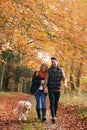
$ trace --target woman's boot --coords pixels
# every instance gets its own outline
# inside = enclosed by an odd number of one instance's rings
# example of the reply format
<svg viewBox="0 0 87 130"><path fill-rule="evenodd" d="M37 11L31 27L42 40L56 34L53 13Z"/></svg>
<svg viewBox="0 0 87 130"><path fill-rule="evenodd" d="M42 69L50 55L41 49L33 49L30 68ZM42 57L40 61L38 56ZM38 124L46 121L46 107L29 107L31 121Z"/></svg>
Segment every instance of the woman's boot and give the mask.
<svg viewBox="0 0 87 130"><path fill-rule="evenodd" d="M46 121L46 109L42 109L42 121Z"/></svg>
<svg viewBox="0 0 87 130"><path fill-rule="evenodd" d="M40 109L36 109L37 113L38 119L41 120L41 110Z"/></svg>

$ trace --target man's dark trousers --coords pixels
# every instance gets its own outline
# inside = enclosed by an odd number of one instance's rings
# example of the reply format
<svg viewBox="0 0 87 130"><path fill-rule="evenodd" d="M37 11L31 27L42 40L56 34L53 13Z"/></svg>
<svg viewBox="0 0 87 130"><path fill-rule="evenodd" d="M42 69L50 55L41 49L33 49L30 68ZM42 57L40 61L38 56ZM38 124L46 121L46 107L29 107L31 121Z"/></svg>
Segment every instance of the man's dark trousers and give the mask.
<svg viewBox="0 0 87 130"><path fill-rule="evenodd" d="M58 106L58 103L60 95L60 91L54 91L50 90L47 92L49 92L50 106L51 113L52 117L55 117L56 115L57 110Z"/></svg>

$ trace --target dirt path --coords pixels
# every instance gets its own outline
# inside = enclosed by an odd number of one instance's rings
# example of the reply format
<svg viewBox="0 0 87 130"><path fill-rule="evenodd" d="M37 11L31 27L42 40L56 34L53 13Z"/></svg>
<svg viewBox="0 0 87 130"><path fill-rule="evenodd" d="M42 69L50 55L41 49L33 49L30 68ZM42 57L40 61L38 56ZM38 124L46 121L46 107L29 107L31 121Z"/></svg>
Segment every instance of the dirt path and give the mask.
<svg viewBox="0 0 87 130"><path fill-rule="evenodd" d="M85 123L81 120L79 116L75 111L75 106L71 106L65 107L61 104L59 104L59 108L57 114L57 122L54 124L51 123L51 119L49 107L49 100L47 100L47 108L48 106L47 113L47 119L46 123L42 123L37 121L36 118L35 111L34 106L35 108L35 101L33 96L30 96L26 94L20 93L11 93L11 96L4 96L6 97L0 96L0 130L83 130L87 130L87 126L86 123ZM19 100L29 100L33 105L33 107L27 123L22 122L18 122L17 118L18 118L16 114L14 114L13 110L14 110ZM26 129L25 128L26 125Z"/></svg>
<svg viewBox="0 0 87 130"><path fill-rule="evenodd" d="M80 117L76 112L75 110L75 106L71 106L65 107L64 105L60 104L59 103L59 108L57 114L57 122L54 124L51 123L51 118L50 113L49 106L48 104L47 118L48 118L47 121L46 125L47 129L48 130L87 130L87 126L86 122L83 122Z"/></svg>
<svg viewBox="0 0 87 130"><path fill-rule="evenodd" d="M18 122L17 117L17 115L13 113L15 112L13 110L16 108L18 101L23 100L29 100L29 95L24 94L20 93L12 93L9 95L6 94L6 96L0 96L0 130L20 130L20 122Z"/></svg>

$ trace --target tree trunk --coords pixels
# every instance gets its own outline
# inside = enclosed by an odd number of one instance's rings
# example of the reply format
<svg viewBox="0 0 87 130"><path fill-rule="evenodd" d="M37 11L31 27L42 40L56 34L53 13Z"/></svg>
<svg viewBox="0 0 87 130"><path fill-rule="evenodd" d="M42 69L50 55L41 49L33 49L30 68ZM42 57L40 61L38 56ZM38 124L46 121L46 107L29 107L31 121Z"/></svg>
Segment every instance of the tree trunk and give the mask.
<svg viewBox="0 0 87 130"><path fill-rule="evenodd" d="M21 92L22 92L23 86L23 81L20 77L18 85L18 91Z"/></svg>
<svg viewBox="0 0 87 130"><path fill-rule="evenodd" d="M73 77L74 73L73 75L74 65L72 62L71 66L71 70L70 77L70 82L71 90L75 90L75 85Z"/></svg>
<svg viewBox="0 0 87 130"><path fill-rule="evenodd" d="M75 88L73 78L72 74L70 74L70 82L71 90L74 90Z"/></svg>
<svg viewBox="0 0 87 130"><path fill-rule="evenodd" d="M0 78L1 76L0 81L0 87L1 91L3 87L3 82L5 70L5 64L1 67L2 71L1 69L1 74Z"/></svg>
<svg viewBox="0 0 87 130"><path fill-rule="evenodd" d="M80 62L79 68L77 73L77 77L76 86L77 87L79 88L80 86L80 81L82 68L83 64L81 63Z"/></svg>
<svg viewBox="0 0 87 130"><path fill-rule="evenodd" d="M80 70L78 70L77 79L76 83L76 87L80 88L78 87L80 87L80 76L81 78Z"/></svg>
<svg viewBox="0 0 87 130"><path fill-rule="evenodd" d="M23 85L22 91L26 93L26 82L24 82Z"/></svg>

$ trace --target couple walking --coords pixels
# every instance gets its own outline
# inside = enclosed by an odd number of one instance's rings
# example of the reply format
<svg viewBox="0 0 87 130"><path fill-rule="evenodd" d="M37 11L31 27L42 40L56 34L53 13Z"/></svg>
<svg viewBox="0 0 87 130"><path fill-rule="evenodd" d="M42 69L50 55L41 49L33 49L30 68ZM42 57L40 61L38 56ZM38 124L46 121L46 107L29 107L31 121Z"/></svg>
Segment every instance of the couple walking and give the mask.
<svg viewBox="0 0 87 130"><path fill-rule="evenodd" d="M52 119L52 123L55 123L56 121L56 114L58 106L58 103L60 95L61 86L61 82L63 79L64 87L66 87L67 83L64 72L58 65L58 63L56 57L51 57L51 66L49 69L48 66L46 64L42 64L39 71L35 71L35 72L32 79L32 85L30 91L31 93L35 95L36 103L36 109L37 115L39 120L45 121L46 119L46 98L48 92L50 103L50 107ZM42 105L42 109L41 107Z"/></svg>

